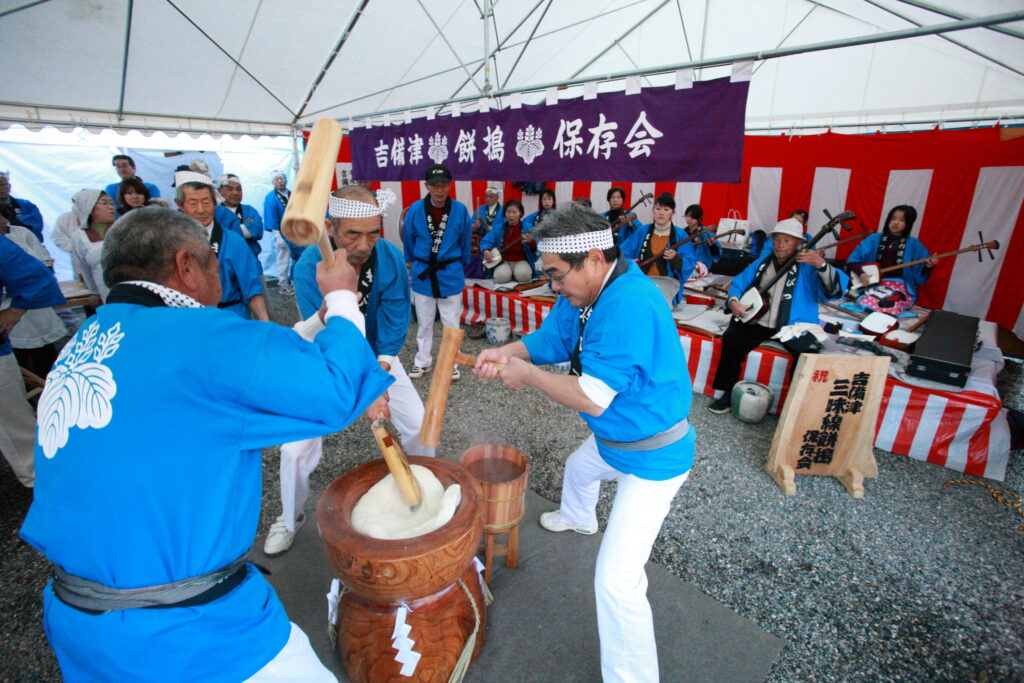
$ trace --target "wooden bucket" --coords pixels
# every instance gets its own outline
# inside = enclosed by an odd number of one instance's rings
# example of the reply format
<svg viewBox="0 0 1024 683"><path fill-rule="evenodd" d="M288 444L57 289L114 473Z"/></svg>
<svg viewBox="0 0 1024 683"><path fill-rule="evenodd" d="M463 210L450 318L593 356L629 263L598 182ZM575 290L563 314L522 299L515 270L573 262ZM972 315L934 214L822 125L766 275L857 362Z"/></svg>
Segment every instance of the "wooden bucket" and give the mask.
<svg viewBox="0 0 1024 683"><path fill-rule="evenodd" d="M389 680L401 670L391 638L398 606L405 604L415 608L405 619L413 627L409 636L415 643L413 650L422 655L415 672L415 680L447 680L460 656L467 637L477 628L477 641L472 658L476 658L486 632L486 609L480 592L479 579L472 563L482 535L481 505L476 481L463 467L439 458L408 456L409 463L428 467L446 487L458 483L462 488L462 500L452 519L438 530L416 537L398 540L376 539L357 532L351 525L351 510L367 490L389 473L384 459L370 461L341 475L322 493L317 506L317 523L329 566L345 587L338 624L338 650L347 673L353 681ZM467 599L465 585L473 595L473 601Z"/></svg>
<svg viewBox="0 0 1024 683"><path fill-rule="evenodd" d="M467 449L460 458L460 462L479 483L483 506L483 531L493 535L503 533L519 524L525 511L525 497L530 466L528 460L522 452L510 446L485 442Z"/></svg>

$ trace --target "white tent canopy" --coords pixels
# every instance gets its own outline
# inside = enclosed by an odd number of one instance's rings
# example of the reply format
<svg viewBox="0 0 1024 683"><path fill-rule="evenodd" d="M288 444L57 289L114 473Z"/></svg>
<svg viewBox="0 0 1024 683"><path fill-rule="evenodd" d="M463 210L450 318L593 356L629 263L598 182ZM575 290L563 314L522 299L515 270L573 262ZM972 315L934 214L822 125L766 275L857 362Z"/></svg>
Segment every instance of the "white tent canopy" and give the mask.
<svg viewBox="0 0 1024 683"><path fill-rule="evenodd" d="M423 115L423 104L462 99L474 102L489 92L529 91L539 85L573 82L629 72L645 72L644 86L674 83L671 66L690 63L719 64L697 70L698 80L727 75L733 57L873 36L1024 11L1024 0L715 0L311 0L301 2L220 0L0 0L0 21L8 67L0 88L0 121L40 125L105 127L241 134L285 134L325 116L343 121L380 112L412 110L413 117ZM748 130L781 130L827 126L910 127L940 123L1015 121L1024 117L1024 20L944 33L766 59L755 63L747 110ZM622 89L619 79L600 83L599 90ZM560 95L569 98L583 89L575 86ZM544 94L536 91L524 100L539 101Z"/></svg>

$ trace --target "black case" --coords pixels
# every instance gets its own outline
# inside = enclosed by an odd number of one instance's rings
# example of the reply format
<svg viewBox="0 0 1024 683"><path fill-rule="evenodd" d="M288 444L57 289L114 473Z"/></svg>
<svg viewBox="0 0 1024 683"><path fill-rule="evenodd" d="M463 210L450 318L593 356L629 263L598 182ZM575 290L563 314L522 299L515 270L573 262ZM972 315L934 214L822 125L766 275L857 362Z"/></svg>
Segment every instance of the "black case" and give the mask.
<svg viewBox="0 0 1024 683"><path fill-rule="evenodd" d="M966 383L970 373L974 347L976 341L979 318L935 309L930 315L924 331L916 343L915 349L908 364L907 373L912 376L952 385L962 388Z"/></svg>

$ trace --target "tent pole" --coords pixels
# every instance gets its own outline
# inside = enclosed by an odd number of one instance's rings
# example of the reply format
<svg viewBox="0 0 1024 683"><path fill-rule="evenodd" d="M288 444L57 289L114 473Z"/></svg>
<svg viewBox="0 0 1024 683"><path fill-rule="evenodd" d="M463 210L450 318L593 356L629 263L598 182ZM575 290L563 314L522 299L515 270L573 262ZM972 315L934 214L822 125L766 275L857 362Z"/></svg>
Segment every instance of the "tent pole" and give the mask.
<svg viewBox="0 0 1024 683"><path fill-rule="evenodd" d="M666 5L670 0L664 0L646 15L622 34L610 44L574 73L571 78L576 78L579 74L583 72L623 40L632 33Z"/></svg>
<svg viewBox="0 0 1024 683"><path fill-rule="evenodd" d="M995 25L1005 23L1024 21L1024 10L933 25L911 29L906 29L818 43L699 60L657 67L575 78L567 80L497 91L491 96L498 97L516 93L543 91L553 87L581 85L588 82L623 79L629 76L642 76L673 72L685 68L703 68L715 66L724 66L743 61L755 61L855 46L879 43ZM360 119L411 110L442 106L455 102L470 102L478 100L478 96L451 99L395 108L357 115L351 118Z"/></svg>
<svg viewBox="0 0 1024 683"><path fill-rule="evenodd" d="M314 80L307 94L293 119L293 123L297 121L303 114L311 99L339 53L354 29L358 20L364 12L370 0L362 0L359 6L354 9L348 23L328 57L324 65L317 76Z"/></svg>
<svg viewBox="0 0 1024 683"><path fill-rule="evenodd" d="M969 18L969 16L961 13L954 12L951 10L935 6L935 5L917 0L898 0L899 2L950 18L960 20ZM1024 33L1012 29L997 25L984 27L990 30L1018 38L1024 38Z"/></svg>
<svg viewBox="0 0 1024 683"><path fill-rule="evenodd" d="M1008 70L1020 76L1024 76L1023 72L970 46L949 36L941 35L939 37L973 54ZM865 0L869 4L889 13L904 21L918 27L922 26L922 24L904 15L873 0Z"/></svg>

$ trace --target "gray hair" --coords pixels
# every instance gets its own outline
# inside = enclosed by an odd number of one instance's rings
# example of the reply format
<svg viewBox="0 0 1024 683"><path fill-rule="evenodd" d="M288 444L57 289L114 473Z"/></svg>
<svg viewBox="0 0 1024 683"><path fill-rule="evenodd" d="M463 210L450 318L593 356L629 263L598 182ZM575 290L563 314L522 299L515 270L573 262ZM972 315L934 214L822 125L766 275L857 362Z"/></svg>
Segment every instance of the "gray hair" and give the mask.
<svg viewBox="0 0 1024 683"><path fill-rule="evenodd" d="M355 184L351 184L339 188L331 194L337 198L363 202L375 206L379 206L375 192L364 186ZM333 228L337 230L340 225L341 218L337 217L331 217L330 221Z"/></svg>
<svg viewBox="0 0 1024 683"><path fill-rule="evenodd" d="M593 211L574 202L567 206L550 211L544 218L542 222L533 229L533 236L537 240L608 230L609 224L607 219ZM580 267L586 258L587 253L573 253L557 255L574 269ZM619 249L616 245L602 251L605 262L613 262L619 255Z"/></svg>
<svg viewBox="0 0 1024 683"><path fill-rule="evenodd" d="M104 280L108 287L130 280L144 280L161 284L172 274L177 252L186 248L201 264L206 265L209 258L215 258L203 228L198 222L181 212L161 207L144 207L129 212L113 224L106 234L104 241L101 260Z"/></svg>
<svg viewBox="0 0 1024 683"><path fill-rule="evenodd" d="M199 189L208 188L211 194L211 198L216 205L217 199L214 186L200 182L190 181L182 184L176 187L176 193L175 195L176 201L180 206L184 201L184 191L186 188L195 189Z"/></svg>

